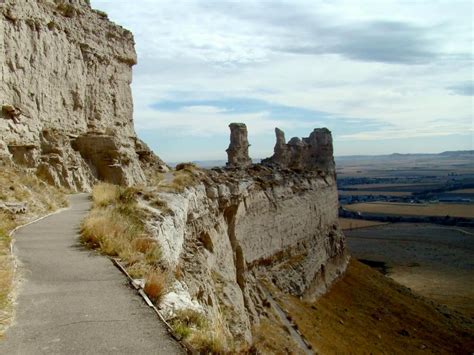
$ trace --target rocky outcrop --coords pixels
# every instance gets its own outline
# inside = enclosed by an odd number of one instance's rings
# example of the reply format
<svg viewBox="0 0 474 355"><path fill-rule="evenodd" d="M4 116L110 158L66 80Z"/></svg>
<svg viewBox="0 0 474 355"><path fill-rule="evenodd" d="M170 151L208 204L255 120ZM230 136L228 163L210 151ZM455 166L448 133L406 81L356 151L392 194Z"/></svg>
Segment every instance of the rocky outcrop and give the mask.
<svg viewBox="0 0 474 355"><path fill-rule="evenodd" d="M292 138L287 144L285 140L284 132L277 128L275 129L276 137L276 144L274 150L274 155L270 158L262 160L262 164L275 165L285 168L304 170L319 170L331 173L335 173L335 165L333 155L333 145L331 132L326 128L319 128L314 130L309 137L301 139L297 137Z"/></svg>
<svg viewBox="0 0 474 355"><path fill-rule="evenodd" d="M163 305L164 311L172 313L174 308L184 307L172 300L181 299L183 304L194 308L201 307L212 318L225 316L228 330L236 339L251 341L251 328L266 311L262 280L268 280L281 290L311 300L324 293L334 280L344 272L348 258L346 252L344 238L338 224L338 201L335 177L313 171L297 172L290 170L254 165L249 169L213 170L201 174L202 183L186 189L182 194L160 192L159 196L169 208L169 212L164 214L147 207L155 215L149 219L149 227L162 246L163 257L172 270L180 269L180 276Z"/></svg>
<svg viewBox="0 0 474 355"><path fill-rule="evenodd" d="M226 151L228 155L228 159L227 166L233 168L244 168L252 164L252 160L249 156L248 149L250 145L248 142L248 134L246 125L242 123L231 123L229 126L231 131L230 138L230 143L229 147Z"/></svg>
<svg viewBox="0 0 474 355"><path fill-rule="evenodd" d="M32 169L51 183L77 190L87 190L96 179L123 184L144 183L143 167L149 165L166 167L135 135L132 118L133 106L130 85L132 78L132 67L136 62L133 37L130 32L110 22L105 14L91 9L88 0L6 0L0 7L0 74L2 84L0 88L0 156Z"/></svg>

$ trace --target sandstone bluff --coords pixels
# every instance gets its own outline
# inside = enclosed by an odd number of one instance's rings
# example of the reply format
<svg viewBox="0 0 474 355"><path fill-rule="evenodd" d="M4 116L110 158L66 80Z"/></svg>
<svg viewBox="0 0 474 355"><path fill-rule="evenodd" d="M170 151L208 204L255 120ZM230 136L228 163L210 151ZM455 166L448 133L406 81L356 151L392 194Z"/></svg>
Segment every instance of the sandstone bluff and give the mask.
<svg viewBox="0 0 474 355"><path fill-rule="evenodd" d="M38 175L54 185L67 187L77 191L88 190L95 181L102 180L120 184L145 183L143 167L147 165L165 166L137 137L132 122L133 106L130 85L132 78L132 66L137 63L133 37L130 32L108 21L105 14L91 9L87 0L63 1L42 0L38 1L8 0L1 6L2 18L0 25L0 62L1 68L0 105L0 155L35 171Z"/></svg>
<svg viewBox="0 0 474 355"><path fill-rule="evenodd" d="M248 151L247 127L243 124L232 124L227 168L195 171L195 183L178 192L154 191L168 205L168 212L141 200L139 204L146 212L146 226L162 248L163 262L170 270L180 270L161 306L169 318L180 308L192 307L206 314L222 319L222 327L236 339L252 342L253 328L266 313L266 297L265 280L285 291L310 300L325 292L334 280L344 272L348 258L337 216L338 202L331 133L326 129L316 129L306 139L293 138L287 143L282 131L276 130L277 140L274 155L260 164L252 164ZM87 191L99 180L125 185L142 184L154 188L147 175L169 169L136 135L132 120L133 106L130 87L133 66L137 61L132 33L109 21L104 13L92 10L87 0L52 1L7 0L0 9L0 59L2 84L0 88L0 159L14 162L52 184L66 187L74 191Z"/></svg>
<svg viewBox="0 0 474 355"><path fill-rule="evenodd" d="M228 169L217 168L202 172L196 185L188 188L181 194L160 193L160 198L167 202L173 213L166 215L156 212L156 218L149 219L149 226L157 239L161 241L164 257L172 268L178 266L185 271L181 280L176 280L174 290L164 301L163 308L171 317L173 312L184 304L203 310L208 314L218 314L224 308L228 316L229 334L250 341L252 337L252 324L256 324L265 312L266 290L262 279L269 280L280 289L312 301L325 292L335 279L343 273L348 261L343 234L338 225L338 203L331 134L327 129L316 129L304 142L304 148L285 160L270 158L259 164L252 165L248 152L247 128L243 123L232 123L231 128Z"/></svg>

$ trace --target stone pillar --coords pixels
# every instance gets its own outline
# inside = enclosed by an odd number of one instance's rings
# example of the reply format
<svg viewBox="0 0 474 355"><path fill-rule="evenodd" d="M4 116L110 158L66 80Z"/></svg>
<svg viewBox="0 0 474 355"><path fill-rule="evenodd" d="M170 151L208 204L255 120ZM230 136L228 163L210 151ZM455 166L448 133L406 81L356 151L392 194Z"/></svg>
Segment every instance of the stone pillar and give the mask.
<svg viewBox="0 0 474 355"><path fill-rule="evenodd" d="M330 131L326 128L321 128L317 129L314 129L309 138L311 149L311 157L310 164L313 166L325 171L331 172L335 172L335 166L333 154L333 144L332 135Z"/></svg>
<svg viewBox="0 0 474 355"><path fill-rule="evenodd" d="M248 134L246 125L242 123L231 123L229 126L231 131L230 138L230 143L229 147L226 151L228 155L227 167L240 168L244 168L252 164L252 160L250 158L248 153L248 149L250 145L248 142Z"/></svg>

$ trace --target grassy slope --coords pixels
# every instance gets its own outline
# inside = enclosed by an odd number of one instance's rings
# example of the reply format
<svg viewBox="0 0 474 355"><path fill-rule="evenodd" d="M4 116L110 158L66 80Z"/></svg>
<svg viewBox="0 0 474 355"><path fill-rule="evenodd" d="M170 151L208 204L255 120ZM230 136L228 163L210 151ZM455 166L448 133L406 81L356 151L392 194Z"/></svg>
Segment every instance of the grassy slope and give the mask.
<svg viewBox="0 0 474 355"><path fill-rule="evenodd" d="M320 353L327 354L342 353L378 354L447 353L471 353L474 349L474 324L466 319L416 295L406 288L396 283L374 270L356 261L351 261L346 275L335 284L329 292L313 304L306 303L295 297L281 294L279 301L288 311L302 333Z"/></svg>

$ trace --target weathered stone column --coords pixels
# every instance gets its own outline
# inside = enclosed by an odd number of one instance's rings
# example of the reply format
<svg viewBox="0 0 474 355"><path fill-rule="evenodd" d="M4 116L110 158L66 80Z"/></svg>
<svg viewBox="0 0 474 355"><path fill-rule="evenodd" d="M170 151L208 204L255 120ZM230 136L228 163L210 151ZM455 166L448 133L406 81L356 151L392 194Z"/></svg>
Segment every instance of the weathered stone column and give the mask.
<svg viewBox="0 0 474 355"><path fill-rule="evenodd" d="M319 128L314 130L309 137L309 141L311 149L311 154L310 158L309 163L313 168L318 168L324 171L331 172L335 172L335 164L333 154L333 144L332 135L330 131L326 128Z"/></svg>
<svg viewBox="0 0 474 355"><path fill-rule="evenodd" d="M237 168L243 168L248 166L252 164L252 160L250 158L248 153L248 149L250 145L248 142L248 134L246 125L242 123L231 123L229 126L231 131L230 138L230 143L229 147L226 151L228 155L228 159L227 166Z"/></svg>

